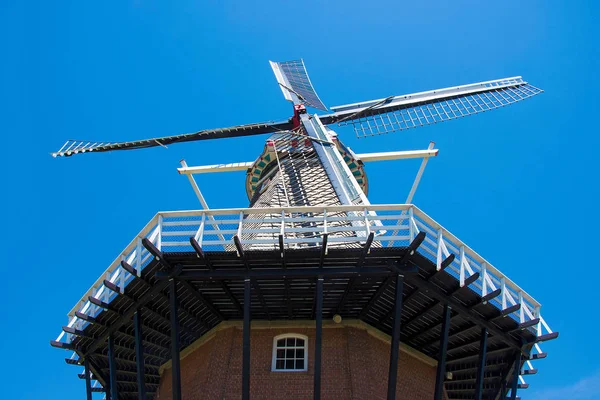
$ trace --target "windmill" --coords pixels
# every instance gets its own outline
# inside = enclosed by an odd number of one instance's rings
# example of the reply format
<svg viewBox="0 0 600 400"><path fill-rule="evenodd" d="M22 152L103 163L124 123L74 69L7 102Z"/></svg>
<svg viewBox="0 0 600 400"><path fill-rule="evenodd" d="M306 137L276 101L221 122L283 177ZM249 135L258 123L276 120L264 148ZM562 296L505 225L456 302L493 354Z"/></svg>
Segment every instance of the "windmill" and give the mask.
<svg viewBox="0 0 600 400"><path fill-rule="evenodd" d="M479 359L483 351L484 364L473 368L473 398L492 398L492 393L504 396L510 388L513 399L518 387L525 387L521 371L526 362L531 368L531 348L542 354L537 343L557 337L540 316L539 303L433 220L410 204L428 159L438 154L432 143L426 150L357 154L341 142L333 127L351 125L358 137L380 135L438 123L503 107L542 93L519 76L338 106L327 109L314 89L302 60L270 63L284 97L293 104L293 116L285 121L256 123L134 141L112 143L69 140L52 156L63 157L89 153L139 149L202 140L270 134L258 159L227 164L189 167L183 160L179 173L187 175L203 208L198 212L158 215L123 252L70 314L69 324L53 345L74 351L73 364L91 361L94 365L85 364L89 390L90 371L113 398L117 398L119 389L128 385L111 365L111 338L120 326L99 323L101 313L111 311L110 303L126 297L138 307L144 306L126 289L144 278L146 287L170 278L171 297L183 288L199 292L188 283L173 283L176 279L239 279L244 282L243 311L236 295L222 281L219 286L238 310L229 316L209 305L216 321L244 316L244 327L249 327L251 289L257 294L262 310L252 312L253 318L304 318L317 320L317 340L323 313L348 315L362 319L392 334L392 346L388 384L388 399L395 396L399 336L415 344L423 337L400 330L404 276L412 274L406 285L413 290L405 300L420 302L423 314L442 304L444 317L439 352L435 399L441 399L444 383L448 398L465 398L463 381L444 382L453 367L447 367L444 346L448 346L450 327L451 308L481 327ZM422 162L405 204L393 206L373 205L369 202L365 162L422 157ZM192 175L245 170L249 208L237 210L210 210ZM508 347L502 366L504 377L493 385L484 384L486 338L488 334L504 339ZM323 282L327 274L345 276L345 289L327 310L323 309ZM310 276L316 279L302 290L316 294L315 306L291 301L291 279ZM259 279L280 279L285 291L282 308L265 300ZM243 397L249 396L249 332L244 328L244 352ZM395 305L379 315L372 309L389 290L395 293ZM214 264L229 258L233 252L241 269L219 272ZM253 254L276 254L268 260L273 269L253 269ZM102 374L99 350L108 338L109 377ZM174 372L179 370L178 353L185 345L174 335L171 345ZM144 385L144 364L138 364L137 394L157 389ZM320 349L315 356L315 399L320 395ZM186 265L197 262L180 255L192 252L203 264L186 271ZM179 399L180 377L173 372L173 397ZM394 274L373 283L365 274ZM423 292L432 293L433 305L418 297ZM444 290L431 283L435 279L448 281ZM366 284L376 288L376 295L365 296ZM135 310L116 321L123 325ZM342 269L339 260L356 266ZM418 322L419 313L410 317L410 324ZM473 307L483 307L488 311L473 313ZM184 259L170 259L167 250ZM464 306L473 294L475 305ZM188 244L175 239L189 235ZM310 107L324 113L311 115ZM365 270L368 260L376 266ZM99 329L90 336L85 330ZM151 270L154 278L143 277ZM499 320L498 314L512 318ZM302 262L293 255L302 254Z"/></svg>

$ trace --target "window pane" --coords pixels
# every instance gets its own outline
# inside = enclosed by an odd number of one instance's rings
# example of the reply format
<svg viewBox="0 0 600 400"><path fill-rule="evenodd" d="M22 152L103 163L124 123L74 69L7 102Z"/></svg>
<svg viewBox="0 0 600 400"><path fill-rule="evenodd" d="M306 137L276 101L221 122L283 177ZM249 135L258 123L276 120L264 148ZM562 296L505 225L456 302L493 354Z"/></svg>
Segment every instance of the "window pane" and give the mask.
<svg viewBox="0 0 600 400"><path fill-rule="evenodd" d="M296 349L296 358L300 358L303 359L304 357L304 349Z"/></svg>
<svg viewBox="0 0 600 400"><path fill-rule="evenodd" d="M285 350L283 349L278 349L276 355L277 353L276 357L279 358L285 358Z"/></svg>
<svg viewBox="0 0 600 400"><path fill-rule="evenodd" d="M297 360L295 361L296 365L296 369L304 369L304 360Z"/></svg>
<svg viewBox="0 0 600 400"><path fill-rule="evenodd" d="M286 360L285 369L294 369L294 360Z"/></svg>
<svg viewBox="0 0 600 400"><path fill-rule="evenodd" d="M295 346L295 338L287 338L287 346Z"/></svg>
<svg viewBox="0 0 600 400"><path fill-rule="evenodd" d="M301 347L305 346L304 345L304 339L302 339L298 338L297 340L296 338L296 346Z"/></svg>
<svg viewBox="0 0 600 400"><path fill-rule="evenodd" d="M277 342L277 347L284 347L285 345L285 339L279 339Z"/></svg>
<svg viewBox="0 0 600 400"><path fill-rule="evenodd" d="M294 358L294 349L287 349L286 352L286 358Z"/></svg>
<svg viewBox="0 0 600 400"><path fill-rule="evenodd" d="M276 369L284 369L284 360L277 360L276 363Z"/></svg>

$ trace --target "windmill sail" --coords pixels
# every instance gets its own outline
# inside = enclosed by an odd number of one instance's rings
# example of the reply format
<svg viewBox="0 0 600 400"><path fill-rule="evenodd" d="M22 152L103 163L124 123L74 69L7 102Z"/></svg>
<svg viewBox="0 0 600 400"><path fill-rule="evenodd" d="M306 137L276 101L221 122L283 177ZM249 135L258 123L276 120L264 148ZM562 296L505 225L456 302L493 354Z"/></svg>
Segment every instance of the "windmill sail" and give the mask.
<svg viewBox="0 0 600 400"><path fill-rule="evenodd" d="M283 93L285 98L295 104L301 103L320 110L327 111L327 108L320 99L315 90L311 82L302 59L284 62L274 62L270 61L271 66Z"/></svg>
<svg viewBox="0 0 600 400"><path fill-rule="evenodd" d="M203 140L234 137L254 135L288 130L293 127L289 121L282 122L273 122L250 124L236 126L225 128L206 130L190 133L135 141L119 142L96 142L76 140L69 140L56 152L52 153L52 157L60 157L89 152L105 152L117 150L129 150L171 145L170 144Z"/></svg>
<svg viewBox="0 0 600 400"><path fill-rule="evenodd" d="M531 85L520 77L508 78L405 95L335 107L330 108L336 112L319 117L324 124L352 125L358 137L378 135L437 123L479 113L509 105L541 93L542 90Z"/></svg>

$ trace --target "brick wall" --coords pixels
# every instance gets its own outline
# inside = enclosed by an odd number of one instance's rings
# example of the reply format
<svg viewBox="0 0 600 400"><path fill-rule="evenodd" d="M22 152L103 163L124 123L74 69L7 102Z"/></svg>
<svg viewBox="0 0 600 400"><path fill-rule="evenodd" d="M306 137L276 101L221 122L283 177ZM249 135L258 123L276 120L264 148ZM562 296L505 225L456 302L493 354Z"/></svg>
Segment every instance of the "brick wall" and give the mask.
<svg viewBox="0 0 600 400"><path fill-rule="evenodd" d="M347 326L323 329L322 366L322 399L386 399L387 382L390 346L384 341L371 335L366 330ZM310 399L313 394L314 348L314 328L270 328L266 329L252 329L251 334L251 399ZM217 330L214 336L192 351L184 355L181 364L182 395L184 400L210 399L237 399L241 398L242 368L242 331L235 326ZM399 399L415 400L433 398L436 368L402 351L400 351L397 393ZM308 336L308 372L271 372L273 337L286 333L296 333ZM166 367L161 376L158 399L171 400L171 369Z"/></svg>

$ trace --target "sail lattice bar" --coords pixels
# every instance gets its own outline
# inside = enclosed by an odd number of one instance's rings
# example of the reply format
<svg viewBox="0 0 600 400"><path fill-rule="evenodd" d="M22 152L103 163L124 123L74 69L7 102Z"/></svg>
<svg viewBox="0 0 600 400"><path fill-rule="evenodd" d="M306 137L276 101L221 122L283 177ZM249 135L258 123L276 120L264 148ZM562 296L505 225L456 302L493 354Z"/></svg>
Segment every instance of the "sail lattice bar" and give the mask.
<svg viewBox="0 0 600 400"><path fill-rule="evenodd" d="M325 111L327 111L327 108L320 99L315 90L311 82L302 59L284 62L270 62L271 66L283 93L285 98L290 101L295 102L297 97L300 102L308 106Z"/></svg>
<svg viewBox="0 0 600 400"><path fill-rule="evenodd" d="M399 96L392 96L387 98L333 107L334 113L319 117L324 124L352 125L358 137L377 135L433 124L467 116L491 110L512 104L543 92L542 90L529 84L520 77L502 79Z"/></svg>

